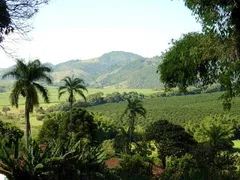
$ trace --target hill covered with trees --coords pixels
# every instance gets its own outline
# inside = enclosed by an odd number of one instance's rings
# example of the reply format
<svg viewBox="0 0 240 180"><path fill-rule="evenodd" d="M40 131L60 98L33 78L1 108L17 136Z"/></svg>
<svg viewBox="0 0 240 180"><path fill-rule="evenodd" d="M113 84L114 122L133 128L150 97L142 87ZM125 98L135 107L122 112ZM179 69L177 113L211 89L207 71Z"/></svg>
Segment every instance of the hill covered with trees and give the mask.
<svg viewBox="0 0 240 180"><path fill-rule="evenodd" d="M89 88L146 88L158 88L163 86L159 81L159 77L157 73L156 74L158 64L160 63L161 59L160 57L149 58L145 58L139 55L128 52L116 51L104 54L100 57L87 60L72 60L62 63L55 65L49 63L45 63L51 67L53 71L52 75L54 84L59 85L61 79L62 79L66 76L73 75L82 78L87 84ZM9 70L9 68L5 69L0 69L0 75Z"/></svg>

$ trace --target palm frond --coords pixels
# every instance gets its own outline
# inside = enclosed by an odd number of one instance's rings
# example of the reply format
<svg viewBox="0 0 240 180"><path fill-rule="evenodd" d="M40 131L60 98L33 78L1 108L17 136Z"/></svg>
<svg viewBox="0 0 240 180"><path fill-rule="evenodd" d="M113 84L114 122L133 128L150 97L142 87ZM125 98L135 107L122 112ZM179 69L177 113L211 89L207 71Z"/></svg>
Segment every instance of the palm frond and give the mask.
<svg viewBox="0 0 240 180"><path fill-rule="evenodd" d="M75 92L79 95L86 101L86 97L83 92L83 91L79 89L75 89Z"/></svg>
<svg viewBox="0 0 240 180"><path fill-rule="evenodd" d="M18 109L18 105L19 95L21 94L25 95L23 94L24 88L24 82L22 81L16 81L13 86L12 93L11 91L10 97L10 101L12 106L16 106Z"/></svg>
<svg viewBox="0 0 240 180"><path fill-rule="evenodd" d="M62 95L66 93L66 91L63 91L59 92L58 100L59 99L60 99Z"/></svg>
<svg viewBox="0 0 240 180"><path fill-rule="evenodd" d="M36 88L35 87L32 83L30 86L29 85L27 91L26 100L27 106L30 112L34 111L33 110L33 106L38 106L39 104L39 100Z"/></svg>
<svg viewBox="0 0 240 180"><path fill-rule="evenodd" d="M44 100L44 102L49 103L50 102L49 99L49 95L48 90L44 87L37 83L33 83L33 84L42 95L42 96Z"/></svg>
<svg viewBox="0 0 240 180"><path fill-rule="evenodd" d="M75 93L81 96L86 102L86 98L82 90L87 91L87 89L84 84L84 81L82 79L78 78L77 78L66 76L66 77L61 80L61 81L63 84L64 85L60 86L58 90L59 94L59 99L63 93L64 94L67 90L69 94L68 101L72 104L75 100L74 93Z"/></svg>

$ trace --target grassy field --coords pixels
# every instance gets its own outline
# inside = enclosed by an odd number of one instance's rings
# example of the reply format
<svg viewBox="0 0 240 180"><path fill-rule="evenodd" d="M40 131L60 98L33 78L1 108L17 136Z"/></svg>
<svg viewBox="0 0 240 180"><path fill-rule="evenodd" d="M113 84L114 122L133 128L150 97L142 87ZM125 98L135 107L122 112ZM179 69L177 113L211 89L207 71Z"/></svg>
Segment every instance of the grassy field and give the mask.
<svg viewBox="0 0 240 180"><path fill-rule="evenodd" d="M222 101L217 99L220 97L221 93L214 93L210 94L205 94L182 96L177 96L156 98L146 99L143 100L143 105L147 111L147 115L146 120L142 118L138 120L139 125L144 126L147 124L156 120L165 119L177 124L183 124L189 121L199 121L206 117L206 116L220 114L229 114L233 116L237 116L237 118L240 118L240 113L239 109L240 103L240 98L237 98L234 100L232 108L230 112L223 111L222 105ZM100 105L88 108L88 110L94 112L98 112L116 121L116 125L121 123L119 120L123 112L127 105L126 102L118 102L120 103L106 104Z"/></svg>
<svg viewBox="0 0 240 180"><path fill-rule="evenodd" d="M143 100L143 105L147 111L147 116L145 119L141 118L137 121L138 125L144 127L148 124L154 121L161 119L165 119L177 124L183 124L189 121L200 121L207 116L211 115L222 114L229 114L238 118L240 118L240 113L239 109L240 103L240 98L236 98L233 103L233 106L230 112L224 112L222 106L222 101L217 99L220 97L221 93L213 93L211 94L205 94L182 96L178 96L155 98L147 98ZM99 113L111 119L116 122L116 125L123 125L127 122L123 120L123 123L119 120L123 112L127 105L127 102L118 102L120 103L104 104L87 108L90 111ZM18 109L11 107L11 111L9 112L7 117L3 112L0 118L7 121L12 122L17 125L24 129L24 116L23 112L24 108L24 100L22 97L20 100L20 105ZM100 91L104 93L105 95L116 91L121 93L124 92L136 91L143 94L147 95L158 92L153 90L145 89L89 89L88 94L92 94ZM42 103L39 105L45 109L50 106L57 104L61 102L65 102L67 98L63 96L59 102L58 98L57 87L48 87L49 91L51 100L51 104L44 104L41 98L40 102ZM31 124L33 129L33 133L38 131L39 127L43 122L36 119L37 114L35 112L31 114ZM0 108L2 109L3 106L10 106L9 96L10 92L0 93ZM10 116L14 116L18 117L16 120Z"/></svg>
<svg viewBox="0 0 240 180"><path fill-rule="evenodd" d="M9 99L11 87L8 87L8 92L2 93L0 93L0 110L2 110L2 107L7 106L11 108L11 109L6 116L2 111L0 115L0 119L6 121L6 122L10 122L16 125L22 129L24 130L25 128L24 115L23 110L24 112L24 98L20 97L19 102L19 107L17 110L15 107L11 107L10 102L10 97ZM149 89L88 89L88 93L85 93L86 96L92 94L99 92L103 92L104 94L105 95L110 94L114 92L119 92L119 93L135 91L143 94L148 95L154 93L159 92L162 90L158 91ZM64 102L66 102L67 96L68 95L63 95L59 101L58 96L58 89L57 87L49 86L48 89L50 97L50 103L48 104L44 103L43 99L40 96L40 104L39 106L43 107L45 109L50 106L51 106ZM36 117L37 117L37 113L33 112L31 115L31 119L32 133L36 135L39 129L42 124L42 121L38 121ZM78 99L80 97L76 96L77 100ZM6 86L6 84L3 85Z"/></svg>
<svg viewBox="0 0 240 180"><path fill-rule="evenodd" d="M88 92L85 92L86 97L87 96L98 92L103 92L104 94L105 95L110 94L114 92L120 92L118 93L129 92L133 91L147 95L154 93L161 92L162 90L143 89L88 89ZM48 86L48 89L50 97L50 105L53 104L59 103L60 102L64 102L67 98L66 94L65 96L63 95L59 101L58 96L58 87ZM4 93L0 93L0 107L5 106L10 106L10 101L9 97L10 95L10 91ZM40 102L42 107L48 106L48 105L44 103L42 98L40 98ZM24 99L22 98L20 98L19 104L22 105L24 104ZM79 98L76 95L77 99Z"/></svg>

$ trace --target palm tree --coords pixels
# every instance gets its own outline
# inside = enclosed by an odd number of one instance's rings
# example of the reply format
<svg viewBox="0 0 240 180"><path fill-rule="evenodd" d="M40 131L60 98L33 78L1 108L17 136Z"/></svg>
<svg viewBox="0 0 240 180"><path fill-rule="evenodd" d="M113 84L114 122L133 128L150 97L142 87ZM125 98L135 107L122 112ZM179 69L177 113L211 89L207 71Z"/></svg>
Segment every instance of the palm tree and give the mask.
<svg viewBox="0 0 240 180"><path fill-rule="evenodd" d="M146 114L146 111L142 104L142 101L140 100L136 97L130 97L132 98L127 98L128 105L121 117L122 120L123 116L127 115L129 120L129 149L131 153L131 149L132 135L134 131L135 127L135 121L137 117L137 115L139 115L145 118Z"/></svg>
<svg viewBox="0 0 240 180"><path fill-rule="evenodd" d="M86 86L85 88L84 81L82 79L78 78L70 77L68 76L61 80L64 84L63 85L59 87L58 91L59 95L58 98L60 99L62 95L68 92L69 95L68 100L69 104L70 102L70 120L72 120L72 107L75 100L76 100L74 94L79 94L86 102L86 98L83 91L87 91Z"/></svg>
<svg viewBox="0 0 240 180"><path fill-rule="evenodd" d="M22 60L18 59L17 61L16 59L16 64L13 69L6 73L2 76L3 79L7 77L12 77L16 80L13 86L12 93L11 91L10 98L12 106L16 106L16 108L18 108L18 104L19 98L20 95L24 97L25 99L25 113L26 135L26 147L28 147L29 143L29 139L31 132L30 122L30 118L29 116L30 112L33 112L33 107L37 105L38 107L39 103L38 93L39 91L43 98L46 103L49 103L49 96L48 91L45 87L38 83L41 81L49 84L53 83L51 79L48 74L52 71L49 67L45 66L38 60L30 61L26 63Z"/></svg>
<svg viewBox="0 0 240 180"><path fill-rule="evenodd" d="M201 124L199 128L196 132L195 134L199 141L206 142L215 150L218 151L222 150L231 149L233 146L232 138L234 133L234 129L231 127L224 126L223 124L220 124L216 122L211 122L211 123L204 125L206 124Z"/></svg>

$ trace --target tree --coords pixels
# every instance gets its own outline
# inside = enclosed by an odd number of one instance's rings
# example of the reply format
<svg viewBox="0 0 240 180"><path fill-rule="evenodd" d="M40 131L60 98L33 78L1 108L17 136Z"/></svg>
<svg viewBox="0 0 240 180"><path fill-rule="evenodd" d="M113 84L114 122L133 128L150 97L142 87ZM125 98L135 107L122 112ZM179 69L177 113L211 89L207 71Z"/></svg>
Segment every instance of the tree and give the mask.
<svg viewBox="0 0 240 180"><path fill-rule="evenodd" d="M210 0L212 1L200 0L197 1L193 0L184 0L186 6L191 10L192 10L193 14L197 16L198 21L202 22L204 32L208 32L210 31L220 35L224 38L233 38L236 40L234 43L239 55L240 51L240 1L238 0Z"/></svg>
<svg viewBox="0 0 240 180"><path fill-rule="evenodd" d="M163 55L163 59L162 63L158 67L158 73L160 73L160 79L164 84L167 90L174 87L178 87L180 92L185 93L188 86L204 86L218 82L216 78L218 75L219 54L218 44L220 40L218 38L211 35L207 35L200 33L189 33L184 35L178 40L172 40L172 47L167 51Z"/></svg>
<svg viewBox="0 0 240 180"><path fill-rule="evenodd" d="M118 132L115 138L114 137L114 142L113 146L116 152L119 153L123 152L124 153L129 153L130 149L129 148L130 141L129 143L129 129L127 129L127 130L122 127L121 126L118 130Z"/></svg>
<svg viewBox="0 0 240 180"><path fill-rule="evenodd" d="M18 33L21 37L25 37L26 35L32 28L29 21L38 11L41 6L49 2L49 0L0 0L0 13L1 11L0 20L0 43L2 43L8 34L15 32ZM1 47L3 47L2 44Z"/></svg>
<svg viewBox="0 0 240 180"><path fill-rule="evenodd" d="M49 143L53 141L60 141L64 143L65 142L71 139L74 142L76 142L80 140L80 139L84 139L87 143L95 144L99 141L98 140L97 134L99 130L99 126L98 125L94 120L94 119L93 115L86 110L80 108L76 109L74 108L72 112L72 119L69 119L69 116L70 112L62 112L52 113L48 115L45 119L41 129L38 135L38 138L40 142L45 143L45 142Z"/></svg>
<svg viewBox="0 0 240 180"><path fill-rule="evenodd" d="M185 153L190 151L193 146L197 144L196 143L192 136L186 132L185 131L183 127L171 123L166 120L160 120L153 123L147 127L146 132L147 139L151 141L153 140L157 149L159 154L159 158L161 159L163 168L167 167L166 166L166 157L171 155L180 156L184 155Z"/></svg>
<svg viewBox="0 0 240 180"><path fill-rule="evenodd" d="M73 76L71 77L68 76L61 80L64 84L58 88L59 97L60 100L61 96L67 92L68 92L69 96L68 97L68 101L70 105L70 120L72 117L72 109L73 103L74 103L76 99L75 98L75 94L76 94L80 95L86 102L86 98L83 91L87 91L83 80L79 78L74 78Z"/></svg>
<svg viewBox="0 0 240 180"><path fill-rule="evenodd" d="M232 98L240 94L240 70L239 72L240 62L236 61L227 60L226 54L231 51L231 46L229 46L228 40L224 40L220 37L214 34L209 34L189 33L184 35L178 40L172 41L172 47L167 51L163 55L163 62L159 65L158 69L158 73L160 73L160 77L161 81L165 84L166 89L178 87L181 92L186 92L187 87L189 86L206 87L215 83L219 83L226 91L221 97L223 100L224 109L230 110L231 106L231 102Z"/></svg>
<svg viewBox="0 0 240 180"><path fill-rule="evenodd" d="M121 117L121 119L126 115L127 115L129 122L128 120L129 126L129 150L131 153L131 148L132 136L134 132L135 128L135 120L136 122L137 115L139 115L145 118L146 114L146 109L143 107L142 102L142 101L137 98L133 97L134 98L127 98L127 103L128 101L127 107Z"/></svg>
<svg viewBox="0 0 240 180"><path fill-rule="evenodd" d="M5 123L1 121L0 122L0 140L1 138L0 144L1 144L7 148L8 148L8 151L14 154L14 157L17 158L18 156L19 145L19 141L20 141L24 134L24 132L19 128L10 124L11 123ZM11 151L11 147L13 146L14 147L13 151Z"/></svg>
<svg viewBox="0 0 240 180"><path fill-rule="evenodd" d="M207 74L213 72L217 72L219 76L212 79L217 81L227 90L221 97L223 100L224 109L230 110L231 106L231 100L236 96L240 96L240 86L239 71L240 63L239 61L240 53L240 0L213 0L209 1L203 0L183 0L185 4L193 13L201 23L203 27L204 34L211 34L218 38L217 43L213 43L211 47L214 47L214 49L218 49L216 53L211 54L208 50L209 46L205 46L206 51L209 56L210 54L209 62L212 62L212 60L216 60L215 55L219 54L217 57L218 62L217 66L213 65L208 66L211 67L218 67L220 70L212 69L207 69L203 67L201 62L199 65ZM182 59L190 58L183 53L188 51L191 55L191 51L197 47L197 45L188 50L186 47L184 52L180 50L175 52L182 54ZM188 67L184 71L188 72L191 71L192 64ZM174 81L172 77L167 80L169 82ZM185 81L180 84L186 87ZM192 78L196 77L191 75L188 79ZM173 65L166 65L169 72L169 66ZM198 55L197 59L202 60ZM203 51L199 51L201 55ZM173 46L177 46L175 43ZM168 50L172 52L172 49ZM180 69L184 66L180 66ZM194 64L196 62L191 62ZM179 73L182 75L184 73Z"/></svg>
<svg viewBox="0 0 240 180"><path fill-rule="evenodd" d="M10 95L10 98L12 106L16 106L16 108L18 108L18 104L19 98L20 95L24 97L25 99L25 113L26 135L26 146L28 147L29 143L29 139L31 131L30 122L30 118L29 116L30 112L33 112L33 108L34 106L38 106L39 104L38 91L42 96L43 98L46 103L49 103L49 96L48 91L45 87L38 83L41 81L49 84L53 83L51 79L48 74L52 71L49 67L45 66L38 60L30 61L27 63L24 62L24 60L18 60L20 59L16 60L16 64L13 69L3 75L2 78L11 77L15 78L15 83L14 83L12 91Z"/></svg>
<svg viewBox="0 0 240 180"><path fill-rule="evenodd" d="M2 110L7 116L7 112L10 111L10 108L6 106L5 105L2 109Z"/></svg>
<svg viewBox="0 0 240 180"><path fill-rule="evenodd" d="M222 151L232 149L233 145L232 139L234 135L234 124L230 122L229 123L230 119L226 116L212 116L205 118L196 128L194 133L194 137L200 142L207 142L214 152Z"/></svg>

